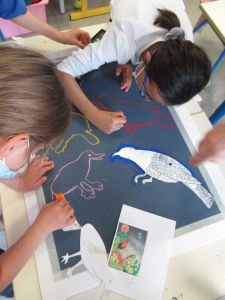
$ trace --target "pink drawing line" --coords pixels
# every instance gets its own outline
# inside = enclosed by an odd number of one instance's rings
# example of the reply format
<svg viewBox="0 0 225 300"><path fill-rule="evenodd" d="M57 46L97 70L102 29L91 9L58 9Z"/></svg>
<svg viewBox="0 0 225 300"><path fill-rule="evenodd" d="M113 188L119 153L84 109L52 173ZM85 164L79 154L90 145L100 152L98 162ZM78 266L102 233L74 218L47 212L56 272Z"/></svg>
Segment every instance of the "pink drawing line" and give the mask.
<svg viewBox="0 0 225 300"><path fill-rule="evenodd" d="M159 107L155 107L151 108L145 105L141 104L137 102L126 101L113 99L109 94L103 94L96 98L97 99L93 100L93 104L97 104L101 106L105 111L109 111L109 109L100 101L102 97L107 97L112 101L119 103L124 103L136 105L143 107L143 108L151 110L155 110L157 114L171 121L171 124L167 126L166 126L158 120L154 118L153 121L147 123L139 124L135 124L133 125L127 122L126 121L125 127L127 132L128 131L132 134L134 134L136 132L136 128L141 127L145 127L153 124L156 122L166 129L167 128L173 128L174 124L174 122L172 122L171 118L162 114ZM133 130L131 129L133 126Z"/></svg>
<svg viewBox="0 0 225 300"><path fill-rule="evenodd" d="M79 161L82 156L88 152L93 153L95 152L88 150L86 150L81 153L80 154L77 159L74 160L66 164L62 167L60 169L53 181L51 185L52 201L54 200L52 196L56 194L57 193L53 192L53 186L55 182L61 173L63 169L70 165L70 164L74 164L75 162ZM88 169L86 174L85 179L87 182L94 183L87 179L88 176L90 171L91 165L91 159L89 159L88 162ZM78 188L79 189L82 191L80 187L76 185L75 186L65 192L64 195L66 195L70 193L76 189ZM105 155L104 153L100 153L100 158L94 160L101 160L103 155L104 157ZM102 190L103 189L103 185L99 182L102 186ZM95 189L92 189L90 186L91 190L93 190Z"/></svg>

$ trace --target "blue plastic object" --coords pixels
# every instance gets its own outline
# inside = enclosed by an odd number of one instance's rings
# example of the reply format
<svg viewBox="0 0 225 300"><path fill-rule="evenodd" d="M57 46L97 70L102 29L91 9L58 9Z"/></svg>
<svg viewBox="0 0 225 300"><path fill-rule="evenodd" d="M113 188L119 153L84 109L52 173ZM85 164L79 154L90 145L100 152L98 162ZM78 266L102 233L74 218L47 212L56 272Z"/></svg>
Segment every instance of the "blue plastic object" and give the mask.
<svg viewBox="0 0 225 300"><path fill-rule="evenodd" d="M199 25L194 28L193 33L197 32L206 22L207 24L207 19L204 19Z"/></svg>
<svg viewBox="0 0 225 300"><path fill-rule="evenodd" d="M6 40L1 30L0 31L0 37L3 42L7 41Z"/></svg>
<svg viewBox="0 0 225 300"><path fill-rule="evenodd" d="M216 110L209 119L210 119L210 120L213 126L214 125L225 115L225 99L223 102Z"/></svg>

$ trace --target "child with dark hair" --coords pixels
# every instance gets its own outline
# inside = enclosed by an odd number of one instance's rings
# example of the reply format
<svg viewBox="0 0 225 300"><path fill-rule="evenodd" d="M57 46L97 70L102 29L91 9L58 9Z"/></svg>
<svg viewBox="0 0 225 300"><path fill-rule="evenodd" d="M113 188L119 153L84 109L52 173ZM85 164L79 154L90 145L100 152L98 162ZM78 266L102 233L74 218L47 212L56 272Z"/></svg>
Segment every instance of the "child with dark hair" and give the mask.
<svg viewBox="0 0 225 300"><path fill-rule="evenodd" d="M116 76L122 74L123 78L120 88L128 92L132 81L132 64L139 64L134 74L142 96L165 105L175 105L185 103L200 91L208 82L211 69L210 61L204 51L193 43L192 27L186 13L182 0L111 0L111 10L112 24L99 43L89 44L85 49L74 52L58 65L59 75L69 97L72 102L93 124L105 133L110 133L121 128L126 123L126 118L122 112L108 112L97 109L81 91L73 78L99 67L105 63L117 61Z"/></svg>

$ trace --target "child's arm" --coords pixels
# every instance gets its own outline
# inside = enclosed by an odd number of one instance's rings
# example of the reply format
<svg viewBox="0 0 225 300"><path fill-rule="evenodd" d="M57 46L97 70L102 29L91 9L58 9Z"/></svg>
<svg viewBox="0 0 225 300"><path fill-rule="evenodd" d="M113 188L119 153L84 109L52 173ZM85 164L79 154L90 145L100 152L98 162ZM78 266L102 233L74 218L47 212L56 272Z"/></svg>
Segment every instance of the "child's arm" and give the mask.
<svg viewBox="0 0 225 300"><path fill-rule="evenodd" d="M84 114L86 118L100 130L105 133L109 134L113 132L122 128L126 122L126 118L122 112L113 112L103 111L94 106L91 102L85 95L73 77L69 74L62 72L58 72L58 75L63 86L66 92L67 96L74 105Z"/></svg>
<svg viewBox="0 0 225 300"><path fill-rule="evenodd" d="M90 37L88 33L77 28L68 31L62 32L56 29L40 19L29 11L28 9L27 12L12 19L10 20L32 31L37 33L42 34L58 42L65 44L77 45L78 47L83 48L89 43L90 43Z"/></svg>
<svg viewBox="0 0 225 300"><path fill-rule="evenodd" d="M108 30L104 35L101 41L89 44L83 49L78 49L77 51L73 51L71 56L69 56L63 60L57 65L57 69L62 72L66 72L75 78L78 76L88 73L90 71L97 69L106 63L111 63L109 62L117 61L116 50L114 46L112 41L109 40L110 34Z"/></svg>
<svg viewBox="0 0 225 300"><path fill-rule="evenodd" d="M58 70L69 74L75 78L78 76L85 74L90 71L97 69L106 63L114 62L116 61L120 64L124 64L128 62L134 55L135 50L135 46L132 39L128 38L125 32L118 29L116 25L112 23L109 29L105 33L102 38L100 42L91 43L83 49L78 49L77 51L73 51L71 56L65 58L62 62L57 65Z"/></svg>
<svg viewBox="0 0 225 300"><path fill-rule="evenodd" d="M44 174L53 168L54 168L54 162L49 160L48 157L47 157L43 159L38 155L33 158L33 159L30 163L28 171L27 168L24 173L16 175L13 179L8 179L0 178L0 182L18 191L23 193L28 192L34 190L41 185L47 180L47 178Z"/></svg>
<svg viewBox="0 0 225 300"><path fill-rule="evenodd" d="M60 200L52 202L44 206L41 210L38 216L35 221L31 226L19 240L4 253L0 257L0 270L1 274L0 291L3 291L11 282L25 264L36 249L39 245L47 236L51 232L65 227L72 224L75 220L74 214L74 210L65 199Z"/></svg>

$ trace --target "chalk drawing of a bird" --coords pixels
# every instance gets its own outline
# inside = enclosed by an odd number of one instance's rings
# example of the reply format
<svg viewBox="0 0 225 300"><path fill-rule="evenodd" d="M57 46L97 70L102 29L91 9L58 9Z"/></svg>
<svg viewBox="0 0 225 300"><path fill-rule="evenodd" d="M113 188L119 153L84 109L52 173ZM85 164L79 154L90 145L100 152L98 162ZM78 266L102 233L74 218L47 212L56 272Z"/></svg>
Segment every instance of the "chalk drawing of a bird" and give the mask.
<svg viewBox="0 0 225 300"><path fill-rule="evenodd" d="M64 182L68 176L72 177L74 173L79 173L79 180L72 180L72 182L69 186L65 185L65 187L61 186L60 189L60 193L66 195L72 192L77 189L79 190L82 197L86 199L91 199L95 198L96 191L103 191L103 183L99 181L91 181L89 178L89 174L91 170L91 165L93 161L99 161L103 159L105 155L104 153L99 153L97 154L90 150L86 150L79 155L76 159L68 163L61 168L58 172L51 185L52 200L54 200L54 196L57 192L58 187L57 186L58 182L64 178Z"/></svg>
<svg viewBox="0 0 225 300"><path fill-rule="evenodd" d="M112 160L118 158L123 160L124 159L133 163L139 167L143 172L143 173L136 176L133 180L137 183L139 179L144 177L149 176L149 178L143 179L142 184L144 184L152 181L153 178L166 182L171 183L181 182L194 192L204 203L207 207L207 209L211 207L214 201L212 194L210 194L192 174L186 167L176 160L166 155L149 149L139 148L124 145L119 147L119 150L112 155Z"/></svg>

